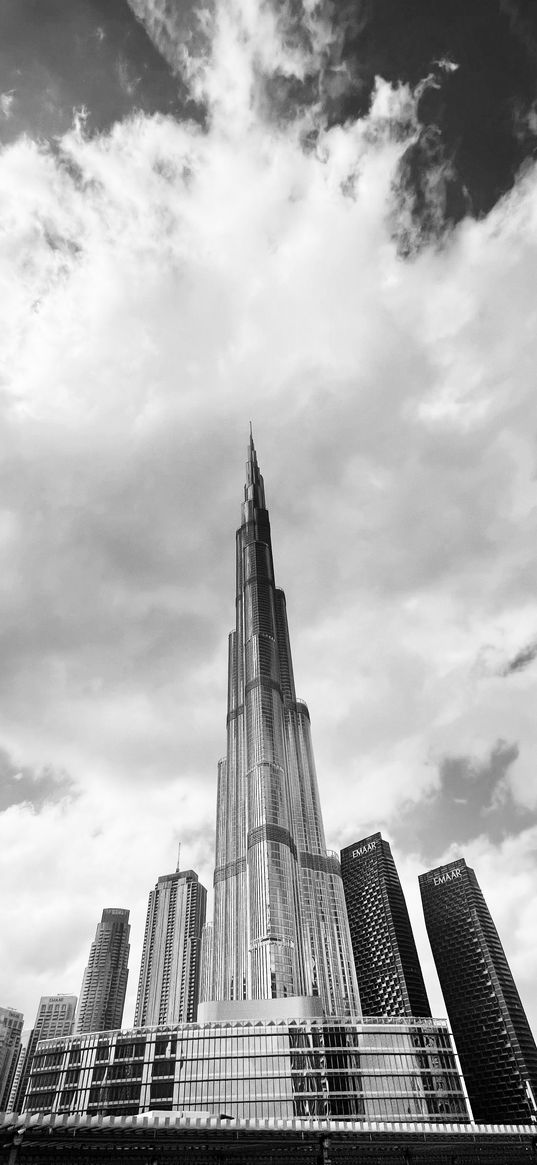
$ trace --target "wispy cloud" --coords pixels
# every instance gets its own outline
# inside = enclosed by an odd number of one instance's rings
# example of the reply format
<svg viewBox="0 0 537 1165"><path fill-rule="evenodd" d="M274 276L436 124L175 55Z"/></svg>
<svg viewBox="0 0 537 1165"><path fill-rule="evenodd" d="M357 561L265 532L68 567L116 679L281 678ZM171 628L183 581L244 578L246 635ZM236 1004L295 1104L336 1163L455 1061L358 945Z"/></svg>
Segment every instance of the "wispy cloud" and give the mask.
<svg viewBox="0 0 537 1165"><path fill-rule="evenodd" d="M76 795L76 790L67 773L54 771L50 766L37 771L25 765L17 765L6 750L0 747L0 813L15 805L30 806L37 811L42 810L45 806Z"/></svg>
<svg viewBox="0 0 537 1165"><path fill-rule="evenodd" d="M533 661L537 656L537 640L534 640L518 651L504 666L501 671L502 675L507 676L525 670Z"/></svg>

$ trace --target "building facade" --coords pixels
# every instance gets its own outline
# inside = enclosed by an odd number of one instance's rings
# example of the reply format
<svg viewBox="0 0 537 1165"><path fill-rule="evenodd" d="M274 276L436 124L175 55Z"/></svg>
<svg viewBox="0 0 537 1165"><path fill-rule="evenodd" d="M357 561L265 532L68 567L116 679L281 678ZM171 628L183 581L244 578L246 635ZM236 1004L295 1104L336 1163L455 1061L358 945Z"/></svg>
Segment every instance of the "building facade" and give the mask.
<svg viewBox="0 0 537 1165"><path fill-rule="evenodd" d="M0 1007L0 1111L6 1110L11 1090L14 1075L19 1057L21 1045L21 1037L24 1020L24 1015L12 1007Z"/></svg>
<svg viewBox="0 0 537 1165"><path fill-rule="evenodd" d="M206 889L199 883L197 874L192 870L161 876L150 893L146 921L142 958L134 1022L136 1026L155 1024L174 1024L194 1021L197 1016L200 974L201 935L206 913Z"/></svg>
<svg viewBox="0 0 537 1165"><path fill-rule="evenodd" d="M263 482L250 436L241 524L236 536L236 626L229 639L227 755L219 764L216 851L212 997L217 1000L263 999L304 996L320 996L327 1015L359 1015L359 1000L338 858L327 852L311 741L309 711L304 703L296 698L284 593L275 584L270 527Z"/></svg>
<svg viewBox="0 0 537 1165"><path fill-rule="evenodd" d="M412 1016L431 1017L430 1008L405 899L389 843L377 832L346 847L341 852L341 868L353 951L363 1013L369 1016Z"/></svg>
<svg viewBox="0 0 537 1165"><path fill-rule="evenodd" d="M130 931L128 910L119 908L104 908L90 951L89 961L84 974L75 1029L79 1032L88 1032L120 1027L122 1021L128 975L129 937Z"/></svg>
<svg viewBox="0 0 537 1165"><path fill-rule="evenodd" d="M499 937L474 872L462 858L421 875L419 879L426 925L475 1120L489 1122L522 1122L537 1118L537 1049Z"/></svg>
<svg viewBox="0 0 537 1165"><path fill-rule="evenodd" d="M16 1092L13 1084L10 1099L10 1106L17 1112L23 1111L26 1089L36 1048L40 1039L67 1037L71 1035L74 1029L77 997L73 995L56 994L41 997L38 1007L34 1025L29 1034L25 1051L21 1051L21 1056L17 1069L18 1082Z"/></svg>
<svg viewBox="0 0 537 1165"><path fill-rule="evenodd" d="M214 931L212 922L206 922L203 928L202 933L200 959L201 966L200 973L200 988L199 999L200 1003L205 1002L211 998L212 992L213 968L213 945Z"/></svg>
<svg viewBox="0 0 537 1165"><path fill-rule="evenodd" d="M16 1102L23 1072L27 1063L27 1054L29 1042L32 1034L32 1029L26 1029L21 1032L19 1052L12 1080L11 1087L5 1106L7 1112L17 1111Z"/></svg>
<svg viewBox="0 0 537 1165"><path fill-rule="evenodd" d="M436 1122L469 1120L467 1104L449 1032L443 1021L349 1021L334 1018L301 1021L238 1022L141 1028L125 1031L94 1033L65 1040L40 1042L33 1066L27 1105L29 1112L132 1115L153 1110L203 1112L241 1118L329 1117L336 1119Z"/></svg>

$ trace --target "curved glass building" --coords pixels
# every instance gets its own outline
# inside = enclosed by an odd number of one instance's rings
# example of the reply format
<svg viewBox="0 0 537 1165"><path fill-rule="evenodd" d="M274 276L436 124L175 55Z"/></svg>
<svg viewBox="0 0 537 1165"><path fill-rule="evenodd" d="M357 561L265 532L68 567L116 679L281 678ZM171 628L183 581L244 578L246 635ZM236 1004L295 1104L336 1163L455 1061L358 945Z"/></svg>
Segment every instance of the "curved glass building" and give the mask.
<svg viewBox="0 0 537 1165"><path fill-rule="evenodd" d="M78 1113L92 1115L124 1116L151 1111L225 1113L230 1118L271 1118L316 1117L383 1121L468 1122L465 1094L447 1026L438 1021L404 1019L347 1021L334 1018L318 1020L187 1024L98 1033L40 1043L33 1065L25 1107L30 1112Z"/></svg>

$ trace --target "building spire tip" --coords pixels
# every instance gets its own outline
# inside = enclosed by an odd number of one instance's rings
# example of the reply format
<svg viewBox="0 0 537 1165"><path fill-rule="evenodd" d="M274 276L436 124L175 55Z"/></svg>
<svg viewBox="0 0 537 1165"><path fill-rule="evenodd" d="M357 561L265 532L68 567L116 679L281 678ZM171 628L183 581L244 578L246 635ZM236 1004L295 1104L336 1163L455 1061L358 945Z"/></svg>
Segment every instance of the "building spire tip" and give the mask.
<svg viewBox="0 0 537 1165"><path fill-rule="evenodd" d="M245 501L251 501L255 500L258 508L264 508L265 504L263 488L263 480L259 470L256 451L253 436L253 425L251 420L249 423L249 442L247 451L246 472Z"/></svg>

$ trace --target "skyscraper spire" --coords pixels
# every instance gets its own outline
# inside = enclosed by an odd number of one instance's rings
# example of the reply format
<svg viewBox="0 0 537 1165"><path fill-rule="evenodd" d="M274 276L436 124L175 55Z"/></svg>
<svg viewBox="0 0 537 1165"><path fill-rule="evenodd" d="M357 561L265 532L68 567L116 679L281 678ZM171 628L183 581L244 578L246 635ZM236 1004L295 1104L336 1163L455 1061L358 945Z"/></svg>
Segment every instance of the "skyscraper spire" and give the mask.
<svg viewBox="0 0 537 1165"><path fill-rule="evenodd" d="M258 466L257 456L253 439L252 422L250 422L250 433L246 466L246 482L244 496L246 505L250 501L257 509L265 509L264 481Z"/></svg>
<svg viewBox="0 0 537 1165"><path fill-rule="evenodd" d="M213 995L214 1000L282 998L292 996L320 996L327 1015L358 1014L359 1002L339 865L336 857L327 854L311 743L309 715L306 705L296 699L284 595L275 585L269 517L265 505L264 484L250 430L242 519L236 538L236 627L229 639L227 754L219 764L215 897Z"/></svg>

